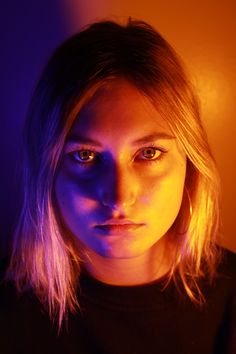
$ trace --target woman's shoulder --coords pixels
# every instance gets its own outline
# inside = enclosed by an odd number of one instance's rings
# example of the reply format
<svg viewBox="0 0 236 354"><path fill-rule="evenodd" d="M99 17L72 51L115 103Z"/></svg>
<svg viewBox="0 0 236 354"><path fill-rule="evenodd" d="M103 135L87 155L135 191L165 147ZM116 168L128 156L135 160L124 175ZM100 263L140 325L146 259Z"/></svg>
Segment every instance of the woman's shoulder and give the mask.
<svg viewBox="0 0 236 354"><path fill-rule="evenodd" d="M7 258L5 258L0 260L0 306L1 314L4 309L5 311L9 308L13 308L12 307L14 303L17 298L17 292L15 287L14 284L6 279L6 273L8 266L9 263Z"/></svg>
<svg viewBox="0 0 236 354"><path fill-rule="evenodd" d="M218 273L235 279L236 277L236 253L226 248L220 247L220 253L221 255L218 267Z"/></svg>
<svg viewBox="0 0 236 354"><path fill-rule="evenodd" d="M35 309L35 313L39 309L41 310L41 305L37 297L34 293L32 289L29 287L19 290L18 289L15 281L10 278L7 273L9 262L8 258L7 258L0 261L0 310L16 311L16 308L19 313L25 311L26 307L31 309L31 310ZM14 316L17 316L15 311Z"/></svg>
<svg viewBox="0 0 236 354"><path fill-rule="evenodd" d="M5 277L8 264L7 260L0 261L0 333L1 353L7 354L10 353L48 353L54 351L45 348L50 348L51 343L48 339L52 330L52 328L48 314L31 289L19 292L13 281L10 281ZM34 347L37 342L38 348Z"/></svg>
<svg viewBox="0 0 236 354"><path fill-rule="evenodd" d="M7 258L0 261L0 317L7 315L8 319L10 318L12 313L16 317L17 313L19 314L20 309L24 307L24 302L30 303L29 300L30 298L33 299L32 294L28 291L24 293L20 293L17 288L14 282L7 277L8 260Z"/></svg>
<svg viewBox="0 0 236 354"><path fill-rule="evenodd" d="M220 302L224 301L226 302L231 301L235 302L236 298L236 254L232 251L228 249L222 247L219 248L220 256L215 275L209 284L208 280L205 283L206 287L205 289L208 296L213 296L215 302L217 302L217 297Z"/></svg>

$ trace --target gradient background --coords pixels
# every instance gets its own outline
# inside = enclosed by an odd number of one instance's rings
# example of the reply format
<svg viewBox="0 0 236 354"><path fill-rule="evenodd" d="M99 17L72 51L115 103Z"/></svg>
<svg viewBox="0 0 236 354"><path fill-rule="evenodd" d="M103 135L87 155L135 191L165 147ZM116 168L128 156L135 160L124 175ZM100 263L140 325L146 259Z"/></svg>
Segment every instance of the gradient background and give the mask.
<svg viewBox="0 0 236 354"><path fill-rule="evenodd" d="M21 131L32 91L44 65L54 49L65 39L93 20L106 19L125 20L129 16L147 21L157 29L172 45L182 57L188 69L199 94L202 104L202 116L218 166L222 181L222 211L223 223L222 238L223 244L236 252L236 238L234 228L236 215L235 211L236 189L236 118L236 37L235 32L236 4L235 0L159 0L26 0L16 1L2 2L0 10L1 42L0 69L0 97L1 101L0 150L0 256L4 256L8 250L8 242L19 208L20 193L17 174L21 163L20 145Z"/></svg>

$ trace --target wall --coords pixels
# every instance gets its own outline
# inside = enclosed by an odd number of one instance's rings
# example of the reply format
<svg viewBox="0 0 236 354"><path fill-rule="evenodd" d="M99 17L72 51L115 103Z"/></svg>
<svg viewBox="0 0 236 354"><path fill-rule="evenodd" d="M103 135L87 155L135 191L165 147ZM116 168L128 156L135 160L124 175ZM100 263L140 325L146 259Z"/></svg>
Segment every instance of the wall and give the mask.
<svg viewBox="0 0 236 354"><path fill-rule="evenodd" d="M21 136L21 131L30 98L37 79L42 69L50 54L63 40L69 36L69 32L66 18L64 14L63 0L42 0L38 1L24 0L19 1L15 0L1 1L0 16L0 41L1 45L0 66L0 120L1 124L0 133L0 237L0 257L7 253L9 236L12 232L17 214L20 197L20 193L17 174L21 166L20 153L19 149Z"/></svg>
<svg viewBox="0 0 236 354"><path fill-rule="evenodd" d="M1 100L1 120L0 145L2 153L0 157L1 170L0 221L1 235L9 235L16 213L17 195L17 184L14 175L19 154L18 149L20 131L32 89L42 67L52 50L65 38L93 20L104 18L123 20L128 16L145 20L154 26L175 48L185 61L201 99L203 121L208 132L209 138L219 169L222 181L222 188L223 244L229 248L236 251L236 239L234 232L236 189L235 185L236 177L235 159L236 147L236 122L235 118L236 106L236 49L235 30L236 4L234 0L221 1L217 0L194 0L190 2L183 0L111 0L90 0L86 1L74 0L56 0L48 1L44 0L32 2L24 0L20 2L14 1L8 1L1 12L3 44L4 50L1 60L1 84L0 88ZM5 251L6 237L2 237L1 242L3 254Z"/></svg>

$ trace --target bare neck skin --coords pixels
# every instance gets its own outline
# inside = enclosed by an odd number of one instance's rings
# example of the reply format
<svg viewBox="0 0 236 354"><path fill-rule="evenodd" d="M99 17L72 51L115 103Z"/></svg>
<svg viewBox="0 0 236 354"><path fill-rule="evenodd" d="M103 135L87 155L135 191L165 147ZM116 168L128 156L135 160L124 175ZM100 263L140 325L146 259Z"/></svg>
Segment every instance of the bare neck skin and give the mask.
<svg viewBox="0 0 236 354"><path fill-rule="evenodd" d="M159 242L153 246L151 252L147 253L144 253L133 258L122 258L120 259L106 258L99 255L90 250L84 251L83 259L85 267L92 277L104 283L122 286L128 286L146 284L157 280L166 274L170 270L171 260L169 255L171 254L170 247L166 245L165 238L164 236Z"/></svg>

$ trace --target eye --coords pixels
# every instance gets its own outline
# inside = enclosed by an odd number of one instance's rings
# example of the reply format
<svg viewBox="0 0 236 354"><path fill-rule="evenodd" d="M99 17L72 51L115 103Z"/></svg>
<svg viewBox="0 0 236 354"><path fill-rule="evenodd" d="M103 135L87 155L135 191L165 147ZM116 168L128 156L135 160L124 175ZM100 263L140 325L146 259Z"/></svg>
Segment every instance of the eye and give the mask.
<svg viewBox="0 0 236 354"><path fill-rule="evenodd" d="M139 159L143 160L147 160L154 161L158 159L162 155L162 151L159 149L155 147L145 147L139 152L138 157Z"/></svg>
<svg viewBox="0 0 236 354"><path fill-rule="evenodd" d="M85 149L87 150L80 150L72 152L71 151L71 156L78 162L83 164L92 162L94 161L96 157L96 153L94 151Z"/></svg>

